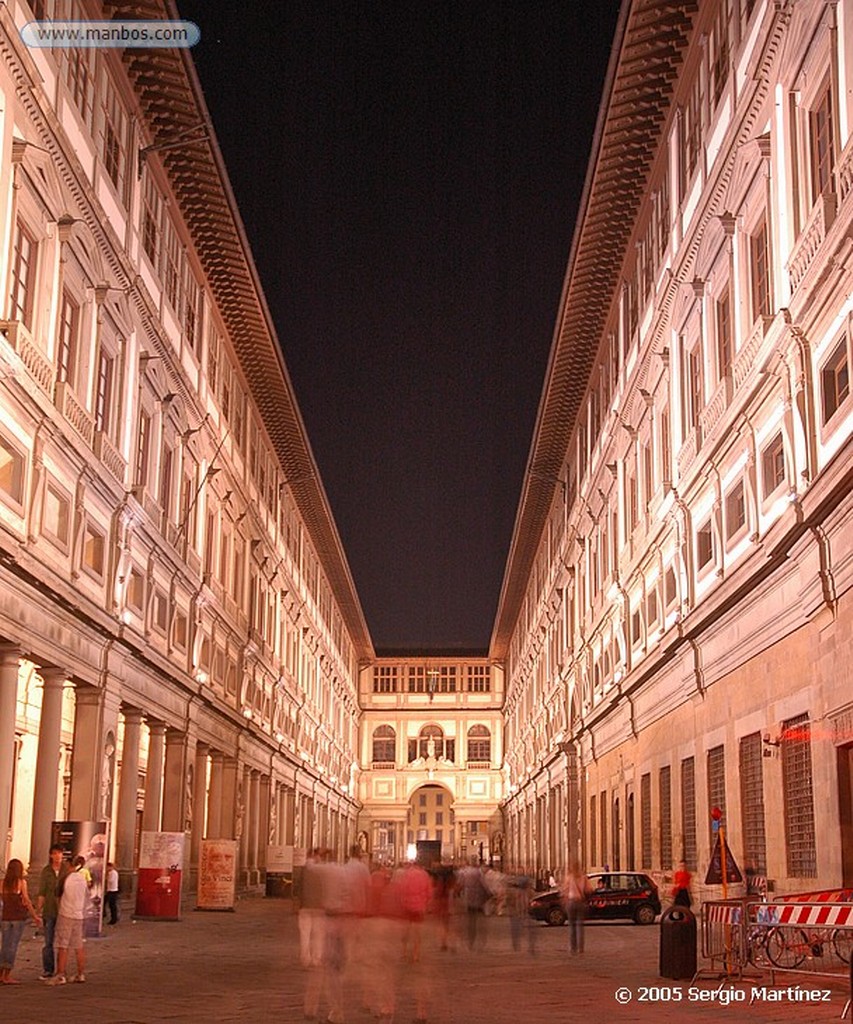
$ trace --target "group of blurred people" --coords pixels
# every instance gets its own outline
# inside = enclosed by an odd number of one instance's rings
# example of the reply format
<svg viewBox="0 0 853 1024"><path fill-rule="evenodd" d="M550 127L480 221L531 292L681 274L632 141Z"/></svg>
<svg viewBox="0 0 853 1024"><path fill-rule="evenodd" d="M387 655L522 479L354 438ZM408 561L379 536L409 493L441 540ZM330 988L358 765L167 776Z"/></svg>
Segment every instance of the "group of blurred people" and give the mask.
<svg viewBox="0 0 853 1024"><path fill-rule="evenodd" d="M427 869L413 861L395 867L379 864L369 865L360 847L353 845L345 862L336 862L329 850L311 850L293 893L298 906L301 964L307 969L304 1008L305 1019L316 1020L323 1004L330 1024L342 1024L353 999L383 1022L391 1022L402 985L413 996L416 1021L426 1021L434 978L420 963L426 942L445 952L466 945L469 950L484 948L483 918L489 914L509 916L512 948L520 951L526 929L529 953L535 953L535 930L527 912L533 889L533 878L523 873L507 875L473 862L462 867L436 862Z"/></svg>

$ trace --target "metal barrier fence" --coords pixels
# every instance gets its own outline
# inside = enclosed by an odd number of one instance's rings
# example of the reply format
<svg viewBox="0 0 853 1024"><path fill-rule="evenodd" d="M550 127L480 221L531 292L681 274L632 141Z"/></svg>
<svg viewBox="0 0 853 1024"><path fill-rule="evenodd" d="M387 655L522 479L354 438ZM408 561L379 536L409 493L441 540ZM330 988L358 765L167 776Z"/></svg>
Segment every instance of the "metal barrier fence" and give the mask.
<svg viewBox="0 0 853 1024"><path fill-rule="evenodd" d="M825 977L848 978L853 958L853 902L784 900L771 903L743 900L708 901L701 907L701 955L711 966L701 969L699 974L716 972L739 978L750 972L769 971L773 983L776 971Z"/></svg>
<svg viewBox="0 0 853 1024"><path fill-rule="evenodd" d="M745 924L746 919L745 908L748 901L741 899L721 901L707 901L702 904L700 922L702 958L710 961L710 967L700 969L697 973L697 977L707 973L723 973L741 978L746 960L742 953L746 947Z"/></svg>

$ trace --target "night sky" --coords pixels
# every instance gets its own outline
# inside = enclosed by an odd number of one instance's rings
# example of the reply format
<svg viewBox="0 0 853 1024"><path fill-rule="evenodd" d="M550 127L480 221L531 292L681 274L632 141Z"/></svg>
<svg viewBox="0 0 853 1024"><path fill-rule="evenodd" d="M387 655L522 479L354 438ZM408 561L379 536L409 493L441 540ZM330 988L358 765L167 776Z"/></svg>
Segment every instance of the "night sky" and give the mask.
<svg viewBox="0 0 853 1024"><path fill-rule="evenodd" d="M314 451L376 647L486 648L490 639L619 4L614 0L509 3L459 2L220 4L178 1L181 15L199 24L202 39L192 52Z"/></svg>

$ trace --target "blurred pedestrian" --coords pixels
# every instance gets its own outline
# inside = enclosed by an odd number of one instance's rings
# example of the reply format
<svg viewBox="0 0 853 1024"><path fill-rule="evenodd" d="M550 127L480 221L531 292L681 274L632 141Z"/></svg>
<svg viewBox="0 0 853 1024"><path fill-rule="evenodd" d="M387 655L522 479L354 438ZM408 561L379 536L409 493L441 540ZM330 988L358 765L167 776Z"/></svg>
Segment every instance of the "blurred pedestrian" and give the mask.
<svg viewBox="0 0 853 1024"><path fill-rule="evenodd" d="M536 949L536 942L535 923L529 913L529 906L533 893L533 878L522 869L509 877L506 888L507 902L510 918L510 932L512 948L516 952L520 951L524 929L528 934L528 951L530 955L535 955Z"/></svg>
<svg viewBox="0 0 853 1024"><path fill-rule="evenodd" d="M572 955L581 955L584 951L584 921L586 916L587 902L591 887L589 879L578 861L574 859L565 875L561 889L565 907L569 929L569 950Z"/></svg>
<svg viewBox="0 0 853 1024"><path fill-rule="evenodd" d="M11 977L19 944L23 935L27 920L30 916L38 925L42 922L29 897L27 883L23 876L23 864L19 859L14 858L8 863L2 885L2 918L0 922L0 932L2 932L2 945L0 945L0 983L8 985L19 984L18 980Z"/></svg>
<svg viewBox="0 0 853 1024"><path fill-rule="evenodd" d="M692 900L690 891L692 879L691 874L687 867L686 862L682 860L679 864L674 876L672 893L675 905L691 908Z"/></svg>
<svg viewBox="0 0 853 1024"><path fill-rule="evenodd" d="M467 938L469 950L473 950L481 933L483 909L490 896L489 892L486 886L476 857L472 857L468 865L459 870L457 874L457 889L467 917Z"/></svg>

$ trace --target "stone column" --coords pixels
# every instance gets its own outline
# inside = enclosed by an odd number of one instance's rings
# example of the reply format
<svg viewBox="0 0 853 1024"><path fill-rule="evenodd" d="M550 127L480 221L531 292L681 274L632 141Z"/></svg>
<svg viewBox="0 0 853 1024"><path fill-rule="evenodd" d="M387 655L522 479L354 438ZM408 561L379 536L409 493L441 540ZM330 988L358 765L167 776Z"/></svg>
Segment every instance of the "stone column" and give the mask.
<svg viewBox="0 0 853 1024"><path fill-rule="evenodd" d="M166 726L162 722L151 720L147 722L149 734L148 757L145 782L145 795L142 824L143 831L159 832L161 825L161 803L163 783L163 764Z"/></svg>
<svg viewBox="0 0 853 1024"><path fill-rule="evenodd" d="M252 770L250 778L248 827L249 835L249 866L252 882L257 882L260 821L260 774L259 770Z"/></svg>
<svg viewBox="0 0 853 1024"><path fill-rule="evenodd" d="M222 838L222 802L223 790L224 756L221 752L216 751L211 753L210 784L207 803L207 828L206 837L211 838Z"/></svg>
<svg viewBox="0 0 853 1024"><path fill-rule="evenodd" d="M3 646L0 650L0 860L5 868L8 858L8 823L11 817L13 780L15 765L15 731L16 727L18 679L21 651L16 648Z"/></svg>
<svg viewBox="0 0 853 1024"><path fill-rule="evenodd" d="M162 825L164 831L184 833L185 827L185 816L187 805L191 798L188 794L188 754L186 734L176 729L168 728L165 735L165 758Z"/></svg>
<svg viewBox="0 0 853 1024"><path fill-rule="evenodd" d="M296 795L294 789L286 785L283 788L283 800L281 816L283 823L283 836L282 840L284 845L296 845Z"/></svg>
<svg viewBox="0 0 853 1024"><path fill-rule="evenodd" d="M205 829L207 814L207 777L209 746L205 743L197 741L195 753L193 812L191 826L191 835L190 858L192 864L197 865L199 860L201 840L205 834Z"/></svg>
<svg viewBox="0 0 853 1024"><path fill-rule="evenodd" d="M259 823L258 828L259 841L258 848L258 869L261 877L266 873L267 846L272 842L278 842L277 833L270 837L271 803L271 780L268 774L260 777ZM278 832L278 822L276 817L276 825L275 832Z"/></svg>
<svg viewBox="0 0 853 1024"><path fill-rule="evenodd" d="M134 866L135 842L138 796L139 757L142 712L134 708L123 709L124 727L116 825L116 866L123 881L132 876Z"/></svg>
<svg viewBox="0 0 853 1024"><path fill-rule="evenodd" d="M104 693L98 688L82 684L75 684L75 715L71 770L71 780L68 811L70 820L88 821L96 820L101 786L102 760L101 754Z"/></svg>
<svg viewBox="0 0 853 1024"><path fill-rule="evenodd" d="M66 670L55 667L43 667L40 671L43 684L34 792L30 856L30 871L38 871L47 863L51 837L51 826L56 814L57 795L59 782L59 763L61 751L61 734L63 689L67 676Z"/></svg>
<svg viewBox="0 0 853 1024"><path fill-rule="evenodd" d="M237 806L235 836L239 842L239 860L244 885L250 885L251 853L250 837L251 833L251 802L250 798L251 786L251 769L244 764L239 780L236 802Z"/></svg>
<svg viewBox="0 0 853 1024"><path fill-rule="evenodd" d="M221 816L221 838L235 839L236 809L238 768L237 758L225 757L223 763L222 807Z"/></svg>

